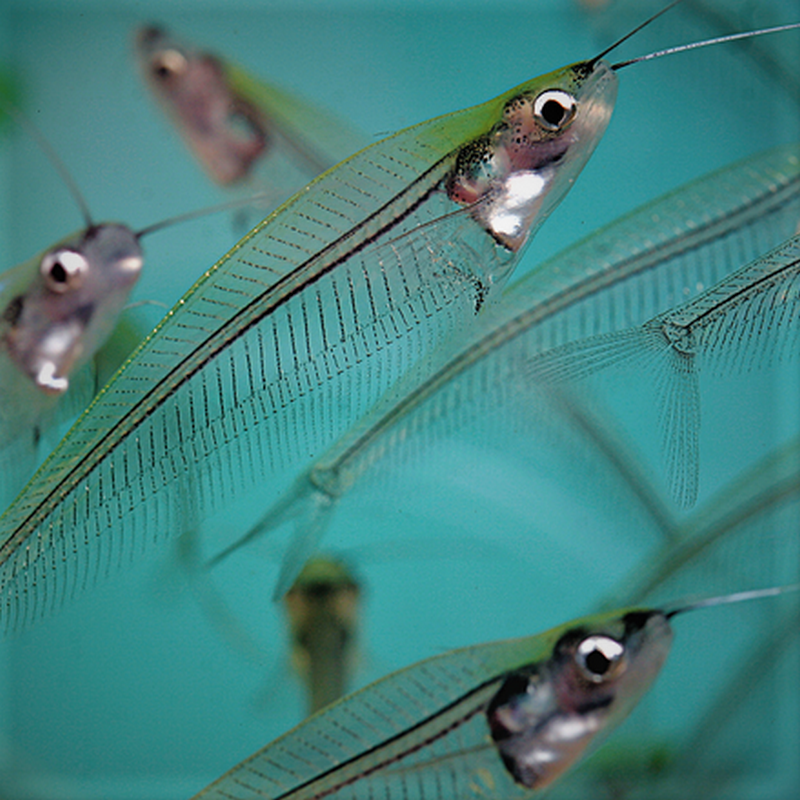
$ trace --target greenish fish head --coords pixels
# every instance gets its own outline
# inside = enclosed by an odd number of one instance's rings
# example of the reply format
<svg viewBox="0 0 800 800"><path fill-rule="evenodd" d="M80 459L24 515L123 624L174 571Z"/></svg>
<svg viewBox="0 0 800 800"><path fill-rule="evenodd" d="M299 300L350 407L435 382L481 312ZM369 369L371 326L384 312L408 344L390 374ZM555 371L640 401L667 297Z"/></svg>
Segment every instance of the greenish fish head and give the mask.
<svg viewBox="0 0 800 800"><path fill-rule="evenodd" d="M506 768L516 783L532 789L545 788L582 757L590 745L595 744L628 714L652 684L667 657L673 634L667 618L662 612L636 610L613 617L607 616L585 620L567 629L557 641L549 658L508 674L487 708L487 719L492 739Z"/></svg>
<svg viewBox="0 0 800 800"><path fill-rule="evenodd" d="M446 189L450 199L468 208L472 215L497 242L512 252L519 252L556 206L561 202L594 151L610 120L616 96L617 80L610 66L601 60L574 64L529 82L502 96L497 120L490 131L460 148L455 165L446 182Z"/></svg>
<svg viewBox="0 0 800 800"><path fill-rule="evenodd" d="M138 30L135 41L136 58L144 81L173 122L189 147L212 178L222 185L230 185L248 179L256 163L268 148L269 138L266 122L257 108L233 88L229 80L223 63L214 55L196 50L177 42L163 29L155 25L147 25Z"/></svg>
<svg viewBox="0 0 800 800"><path fill-rule="evenodd" d="M7 300L0 311L3 344L13 362L46 394L60 395L68 389L70 373L93 356L111 331L141 271L143 258L137 235L121 224L112 223L90 227L52 247L35 259L30 283Z"/></svg>

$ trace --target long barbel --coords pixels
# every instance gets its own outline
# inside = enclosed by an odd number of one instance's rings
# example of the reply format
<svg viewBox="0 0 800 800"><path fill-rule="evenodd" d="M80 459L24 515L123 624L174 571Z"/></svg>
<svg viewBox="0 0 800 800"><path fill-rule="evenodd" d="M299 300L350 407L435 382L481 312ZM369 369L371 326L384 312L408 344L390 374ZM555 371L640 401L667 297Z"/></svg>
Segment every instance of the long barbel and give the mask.
<svg viewBox="0 0 800 800"><path fill-rule="evenodd" d="M604 61L582 62L528 82L483 105L425 122L364 150L315 181L264 221L195 284L107 387L1 519L0 569L5 623L39 613L131 557L150 539L194 527L201 516L242 487L262 483L265 471L285 468L299 450L323 446L361 415L386 387L438 342L467 324L512 271L531 235L568 190L608 124L616 88L615 75Z"/></svg>

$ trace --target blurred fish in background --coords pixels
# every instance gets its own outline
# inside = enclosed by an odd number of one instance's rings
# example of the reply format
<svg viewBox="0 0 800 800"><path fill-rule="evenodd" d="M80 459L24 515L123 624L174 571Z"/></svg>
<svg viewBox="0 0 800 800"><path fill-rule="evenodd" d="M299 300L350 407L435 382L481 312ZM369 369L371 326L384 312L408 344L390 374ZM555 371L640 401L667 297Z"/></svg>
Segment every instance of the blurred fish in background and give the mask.
<svg viewBox="0 0 800 800"><path fill-rule="evenodd" d="M266 197L260 201L262 216L318 175L369 144L364 136L333 114L248 73L219 56L175 40L163 27L149 25L139 29L135 38L137 62L143 79L209 177L223 187L245 187L248 193L258 191ZM239 226L247 221L240 213Z"/></svg>
<svg viewBox="0 0 800 800"><path fill-rule="evenodd" d="M308 713L312 714L343 696L347 691L357 655L357 645L362 588L350 570L342 561L329 557L317 556L306 563L292 586L283 598L292 644L291 660L294 668L307 687Z"/></svg>

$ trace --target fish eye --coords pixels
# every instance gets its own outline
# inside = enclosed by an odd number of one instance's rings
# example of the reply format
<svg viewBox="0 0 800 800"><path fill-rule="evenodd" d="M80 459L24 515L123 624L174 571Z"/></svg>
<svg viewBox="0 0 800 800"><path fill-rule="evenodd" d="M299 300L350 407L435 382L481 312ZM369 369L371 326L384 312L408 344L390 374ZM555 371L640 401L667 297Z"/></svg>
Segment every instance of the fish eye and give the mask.
<svg viewBox="0 0 800 800"><path fill-rule="evenodd" d="M185 72L187 67L187 60L184 55L177 50L165 50L156 55L151 62L151 72L156 79L161 82L165 82Z"/></svg>
<svg viewBox="0 0 800 800"><path fill-rule="evenodd" d="M80 254L71 250L64 249L47 253L43 258L40 265L40 272L47 286L51 291L61 294L76 288L82 283L83 277L89 266L87 260Z"/></svg>
<svg viewBox="0 0 800 800"><path fill-rule="evenodd" d="M609 636L601 635L590 635L581 641L575 651L575 661L580 671L584 677L593 683L600 683L618 675L625 667L625 646Z"/></svg>
<svg viewBox="0 0 800 800"><path fill-rule="evenodd" d="M574 96L562 90L546 90L536 97L533 109L535 116L542 126L548 130L556 131L564 127L574 116L577 104Z"/></svg>

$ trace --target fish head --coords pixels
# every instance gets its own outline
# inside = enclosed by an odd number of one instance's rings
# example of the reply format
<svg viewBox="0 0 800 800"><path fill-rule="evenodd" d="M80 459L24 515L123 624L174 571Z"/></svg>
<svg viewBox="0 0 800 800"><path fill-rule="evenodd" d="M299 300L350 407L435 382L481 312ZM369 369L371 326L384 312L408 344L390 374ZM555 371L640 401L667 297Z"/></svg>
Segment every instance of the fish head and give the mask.
<svg viewBox="0 0 800 800"><path fill-rule="evenodd" d="M70 372L91 358L110 333L141 271L143 258L137 235L121 224L110 223L90 227L48 249L34 261L36 268L27 287L12 297L0 311L3 321L3 342L10 357L25 374L29 375L39 389L48 394L61 394L68 388Z"/></svg>
<svg viewBox="0 0 800 800"><path fill-rule="evenodd" d="M594 151L608 125L616 99L617 79L612 69L603 61L577 63L535 79L498 98L494 124L486 133L461 147L446 183L449 198L470 209L473 216L497 242L515 253L520 251L569 190Z"/></svg>

